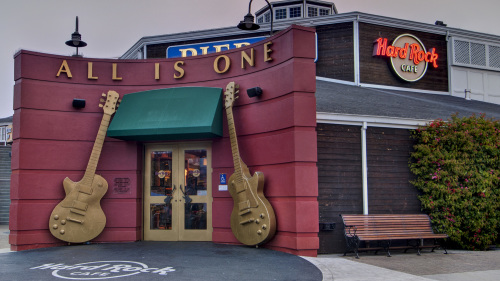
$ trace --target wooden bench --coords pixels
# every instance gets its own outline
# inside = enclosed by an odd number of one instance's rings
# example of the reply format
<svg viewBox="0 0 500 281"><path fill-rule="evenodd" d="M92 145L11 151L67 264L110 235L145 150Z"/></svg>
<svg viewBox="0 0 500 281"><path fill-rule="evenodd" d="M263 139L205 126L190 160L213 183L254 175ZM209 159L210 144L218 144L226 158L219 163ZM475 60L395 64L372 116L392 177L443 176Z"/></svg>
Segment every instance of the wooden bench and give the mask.
<svg viewBox="0 0 500 281"><path fill-rule="evenodd" d="M375 250L377 252L382 249L386 251L387 256L391 256L389 250L394 248L405 249L405 251L411 248L417 249L418 255L421 254L420 249L426 247L432 247L432 251L439 246L447 253L446 249L442 245L437 243L443 239L447 239L449 235L434 233L429 217L424 214L414 214L408 215L404 214L390 215L341 215L344 225L344 235L346 240L347 246L344 256L349 252L353 250L359 260L359 251ZM407 242L405 246L391 247L391 241L400 240ZM434 239L434 244L430 246L423 246L424 239ZM362 248L358 248L363 240L368 247ZM369 247L369 245L376 243L377 247Z"/></svg>

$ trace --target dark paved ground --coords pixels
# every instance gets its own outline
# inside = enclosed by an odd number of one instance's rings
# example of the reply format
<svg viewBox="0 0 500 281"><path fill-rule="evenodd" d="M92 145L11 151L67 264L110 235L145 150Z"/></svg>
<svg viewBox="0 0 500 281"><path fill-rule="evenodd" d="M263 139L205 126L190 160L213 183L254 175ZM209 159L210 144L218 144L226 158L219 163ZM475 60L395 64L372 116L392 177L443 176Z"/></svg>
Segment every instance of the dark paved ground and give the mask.
<svg viewBox="0 0 500 281"><path fill-rule="evenodd" d="M220 245L209 242L137 242L121 244L101 244L70 246L40 249L0 254L0 280L59 280L63 279L82 280L104 280L108 279L119 280L259 280L322 280L322 273L317 267L300 257L276 251L261 248L257 249L243 246Z"/></svg>

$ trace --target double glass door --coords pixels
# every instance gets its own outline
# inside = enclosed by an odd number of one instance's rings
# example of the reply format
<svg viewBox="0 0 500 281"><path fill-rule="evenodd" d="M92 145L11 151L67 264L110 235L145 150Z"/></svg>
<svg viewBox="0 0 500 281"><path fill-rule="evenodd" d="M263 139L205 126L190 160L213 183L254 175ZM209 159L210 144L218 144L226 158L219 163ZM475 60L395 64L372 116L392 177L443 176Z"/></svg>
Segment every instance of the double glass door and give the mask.
<svg viewBox="0 0 500 281"><path fill-rule="evenodd" d="M161 145L150 145L146 147L145 155L144 206L144 240L155 241L212 241L212 222L211 209L212 205L211 186L211 150L209 144L163 144Z"/></svg>

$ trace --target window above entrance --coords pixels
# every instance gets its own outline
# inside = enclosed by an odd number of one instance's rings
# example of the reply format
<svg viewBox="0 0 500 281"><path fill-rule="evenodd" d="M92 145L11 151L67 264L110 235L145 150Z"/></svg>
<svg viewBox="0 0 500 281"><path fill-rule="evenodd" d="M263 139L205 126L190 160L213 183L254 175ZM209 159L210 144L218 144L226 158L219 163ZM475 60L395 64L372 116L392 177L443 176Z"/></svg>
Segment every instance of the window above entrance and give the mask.
<svg viewBox="0 0 500 281"><path fill-rule="evenodd" d="M222 136L222 89L205 87L183 87L154 90L134 93L125 95L109 127L107 136L123 140L146 141L181 140L213 138Z"/></svg>

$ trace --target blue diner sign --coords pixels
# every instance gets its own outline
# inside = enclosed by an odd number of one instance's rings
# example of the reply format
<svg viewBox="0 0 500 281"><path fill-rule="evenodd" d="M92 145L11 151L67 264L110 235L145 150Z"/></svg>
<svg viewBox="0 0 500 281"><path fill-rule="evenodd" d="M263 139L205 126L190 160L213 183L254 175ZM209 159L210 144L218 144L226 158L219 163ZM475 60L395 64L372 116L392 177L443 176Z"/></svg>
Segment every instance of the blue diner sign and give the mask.
<svg viewBox="0 0 500 281"><path fill-rule="evenodd" d="M263 36L261 37L257 37L241 39L227 40L214 42L196 43L198 44L181 45L168 47L167 52L167 58L173 58L193 56L208 54L224 51L232 49L238 48L252 44L265 39L268 37Z"/></svg>

